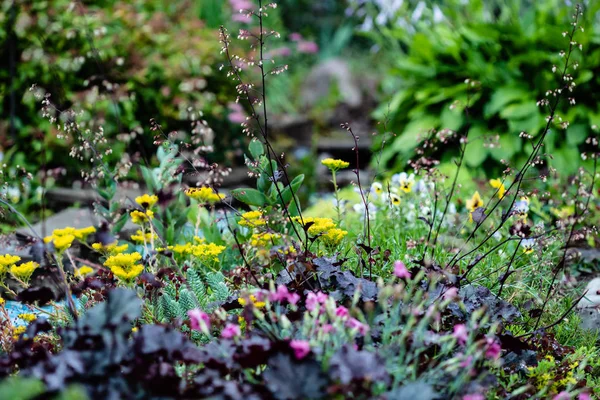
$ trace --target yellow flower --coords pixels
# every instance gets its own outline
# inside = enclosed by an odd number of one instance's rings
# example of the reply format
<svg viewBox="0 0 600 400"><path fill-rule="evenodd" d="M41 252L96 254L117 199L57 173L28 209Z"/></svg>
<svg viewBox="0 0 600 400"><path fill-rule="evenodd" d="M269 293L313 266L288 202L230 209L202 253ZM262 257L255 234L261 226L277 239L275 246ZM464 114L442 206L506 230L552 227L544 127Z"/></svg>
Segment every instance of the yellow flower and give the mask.
<svg viewBox="0 0 600 400"><path fill-rule="evenodd" d="M73 234L78 240L83 241L91 234L96 232L96 228L93 226L83 228L74 230Z"/></svg>
<svg viewBox="0 0 600 400"><path fill-rule="evenodd" d="M478 191L476 191L471 198L467 200L466 205L467 209L472 213L473 212L478 208L483 207L484 204L482 200Z"/></svg>
<svg viewBox="0 0 600 400"><path fill-rule="evenodd" d="M277 233L254 233L250 239L251 246L256 247L268 247L272 245L275 241L282 237Z"/></svg>
<svg viewBox="0 0 600 400"><path fill-rule="evenodd" d="M397 195L393 193L390 193L390 199L392 206L396 206L400 205L401 201L400 197Z"/></svg>
<svg viewBox="0 0 600 400"><path fill-rule="evenodd" d="M150 210L146 210L145 212L142 212L138 210L135 210L130 213L130 215L133 223L136 224L141 225L149 221L154 217L154 213Z"/></svg>
<svg viewBox="0 0 600 400"><path fill-rule="evenodd" d="M20 256L15 256L7 254L3 255L0 255L0 278L6 274L14 264L21 260Z"/></svg>
<svg viewBox="0 0 600 400"><path fill-rule="evenodd" d="M110 254L114 254L121 253L127 250L129 245L128 244L118 245L118 241L116 241L112 243L107 245L103 245L102 243L93 243L92 246L93 249L103 253Z"/></svg>
<svg viewBox="0 0 600 400"><path fill-rule="evenodd" d="M52 235L54 237L64 236L69 235L75 235L75 233L76 229L73 227L65 227L65 228L53 230Z"/></svg>
<svg viewBox="0 0 600 400"><path fill-rule="evenodd" d="M497 194L499 199L501 199L504 197L506 190L504 185L500 179L491 179L489 182L492 187L492 188L497 189Z"/></svg>
<svg viewBox="0 0 600 400"><path fill-rule="evenodd" d="M320 239L325 245L330 246L337 246L348 233L347 231L337 228L331 229L325 234L320 237Z"/></svg>
<svg viewBox="0 0 600 400"><path fill-rule="evenodd" d="M190 243L186 243L184 244L177 244L173 246L167 246L167 248L177 254L190 254L192 251L192 246L194 246Z"/></svg>
<svg viewBox="0 0 600 400"><path fill-rule="evenodd" d="M155 195L144 194L144 195L136 197L135 202L144 208L150 208L158 201L158 197Z"/></svg>
<svg viewBox="0 0 600 400"><path fill-rule="evenodd" d="M31 313L20 313L22 314L18 314L18 318L19 318L29 323L37 319L37 317L35 314Z"/></svg>
<svg viewBox="0 0 600 400"><path fill-rule="evenodd" d="M91 274L95 272L94 269L86 265L83 265L83 266L75 270L75 276L83 277L87 275Z"/></svg>
<svg viewBox="0 0 600 400"><path fill-rule="evenodd" d="M238 303L243 306L245 307L248 303L249 298L250 302L254 307L259 308L264 308L267 304L263 301L257 301L257 299L255 295L251 295L247 298L242 297L238 298Z"/></svg>
<svg viewBox="0 0 600 400"><path fill-rule="evenodd" d="M213 243L204 243L191 246L191 254L200 260L200 262L207 264L214 263L218 263L219 261L218 257L226 248L225 246L217 245Z"/></svg>
<svg viewBox="0 0 600 400"><path fill-rule="evenodd" d="M157 235L150 232L145 233L141 230L137 230L136 234L131 235L131 240L132 240L138 243L150 243L153 239L157 239Z"/></svg>
<svg viewBox="0 0 600 400"><path fill-rule="evenodd" d="M220 201L226 197L225 195L216 193L212 188L208 187L202 187L198 188L190 188L185 191L185 194L189 197L196 200L201 203L213 204Z"/></svg>
<svg viewBox="0 0 600 400"><path fill-rule="evenodd" d="M26 327L24 326L17 326L19 327L14 327L12 332L13 336L14 339L17 340L21 334L25 333L26 329Z"/></svg>
<svg viewBox="0 0 600 400"><path fill-rule="evenodd" d="M4 299L0 297L0 306L3 306L5 304L5 300Z"/></svg>
<svg viewBox="0 0 600 400"><path fill-rule="evenodd" d="M133 252L135 253L123 254L124 253L112 255L104 262L104 265L109 268L116 277L123 281L129 282L139 275L144 269L143 265L135 264L142 259L141 253Z"/></svg>
<svg viewBox="0 0 600 400"><path fill-rule="evenodd" d="M314 236L320 234L324 233L330 229L335 228L335 224L331 218L315 217L305 217L301 220L300 217L294 217L291 219L295 222L300 223L304 222L304 226L310 225L307 231L309 234Z"/></svg>
<svg viewBox="0 0 600 400"><path fill-rule="evenodd" d="M242 214L240 219L238 223L241 226L252 227L256 227L266 225L266 221L263 217L262 211L249 211Z"/></svg>
<svg viewBox="0 0 600 400"><path fill-rule="evenodd" d="M323 160L322 159L321 163L332 171L336 171L340 169L346 168L350 165L348 162L338 159L327 158Z"/></svg>
<svg viewBox="0 0 600 400"><path fill-rule="evenodd" d="M53 240L52 241L54 245L54 246L58 253L61 253L71 247L72 243L75 239L75 236L71 234L67 234L69 235L61 236L53 236Z"/></svg>
<svg viewBox="0 0 600 400"><path fill-rule="evenodd" d="M28 262L19 265L13 265L10 269L10 273L16 278L26 283L28 282L34 270L38 268L39 264L33 261Z"/></svg>

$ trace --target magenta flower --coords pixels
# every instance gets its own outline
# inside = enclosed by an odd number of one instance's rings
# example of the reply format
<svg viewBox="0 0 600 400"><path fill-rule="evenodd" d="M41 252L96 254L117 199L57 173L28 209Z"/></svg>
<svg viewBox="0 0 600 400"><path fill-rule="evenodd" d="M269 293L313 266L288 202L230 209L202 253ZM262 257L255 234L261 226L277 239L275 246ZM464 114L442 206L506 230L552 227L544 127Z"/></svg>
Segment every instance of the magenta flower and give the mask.
<svg viewBox="0 0 600 400"><path fill-rule="evenodd" d="M562 391L552 398L554 399L552 400L567 400L571 399L571 397L568 392L564 391Z"/></svg>
<svg viewBox="0 0 600 400"><path fill-rule="evenodd" d="M462 397L462 400L485 400L485 398L483 395L479 394L469 394Z"/></svg>
<svg viewBox="0 0 600 400"><path fill-rule="evenodd" d="M290 293L287 298L287 301L292 305L296 305L300 299L300 296L296 293Z"/></svg>
<svg viewBox="0 0 600 400"><path fill-rule="evenodd" d="M488 337L487 342L487 347L485 355L487 358L494 359L498 359L501 354L501 346L493 339Z"/></svg>
<svg viewBox="0 0 600 400"><path fill-rule="evenodd" d="M192 330L199 330L207 334L210 329L210 318L208 314L199 309L188 310L187 314L190 319L190 325Z"/></svg>
<svg viewBox="0 0 600 400"><path fill-rule="evenodd" d="M279 285L274 293L269 294L269 300L275 302L282 302L287 300L289 295L289 291L285 285Z"/></svg>
<svg viewBox="0 0 600 400"><path fill-rule="evenodd" d="M314 42L310 41L303 41L303 40L298 42L297 47L298 52L306 54L313 54L318 53L319 49L318 45Z"/></svg>
<svg viewBox="0 0 600 400"><path fill-rule="evenodd" d="M583 392L585 393L580 393L578 396L578 400L591 400L591 396L587 393Z"/></svg>
<svg viewBox="0 0 600 400"><path fill-rule="evenodd" d="M467 368L471 366L472 364L473 358L472 356L468 356L458 365L463 368Z"/></svg>
<svg viewBox="0 0 600 400"><path fill-rule="evenodd" d="M294 351L295 358L299 360L307 356L310 351L310 346L308 342L303 340L292 340L291 339L290 346Z"/></svg>
<svg viewBox="0 0 600 400"><path fill-rule="evenodd" d="M225 339L230 339L241 335L241 332L239 326L234 324L228 323L222 331L221 333L221 337Z"/></svg>
<svg viewBox="0 0 600 400"><path fill-rule="evenodd" d="M322 324L321 330L324 334L328 334L334 331L335 329L333 325L329 324L324 324L323 326Z"/></svg>
<svg viewBox="0 0 600 400"><path fill-rule="evenodd" d="M343 319L347 318L349 316L349 312L347 308L343 306L338 306L335 313L337 317L339 317Z"/></svg>
<svg viewBox="0 0 600 400"><path fill-rule="evenodd" d="M398 260L394 262L394 272L393 272L395 276L401 279L408 279L412 278L410 273L403 262Z"/></svg>
<svg viewBox="0 0 600 400"><path fill-rule="evenodd" d="M369 328L367 325L362 323L358 320L354 318L350 318L346 323L346 326L352 329L357 329L358 333L364 336L367 332L368 332Z"/></svg>
<svg viewBox="0 0 600 400"><path fill-rule="evenodd" d="M459 344L463 345L467 342L468 338L468 330L465 324L458 324L454 326L454 327L452 336L457 340Z"/></svg>
<svg viewBox="0 0 600 400"><path fill-rule="evenodd" d="M314 311L312 310L316 309L319 304L317 297L313 292L309 292L307 296L306 303L306 308L310 311Z"/></svg>
<svg viewBox="0 0 600 400"><path fill-rule="evenodd" d="M328 299L328 295L320 291L317 294L317 299L320 304L324 304L327 300Z"/></svg>

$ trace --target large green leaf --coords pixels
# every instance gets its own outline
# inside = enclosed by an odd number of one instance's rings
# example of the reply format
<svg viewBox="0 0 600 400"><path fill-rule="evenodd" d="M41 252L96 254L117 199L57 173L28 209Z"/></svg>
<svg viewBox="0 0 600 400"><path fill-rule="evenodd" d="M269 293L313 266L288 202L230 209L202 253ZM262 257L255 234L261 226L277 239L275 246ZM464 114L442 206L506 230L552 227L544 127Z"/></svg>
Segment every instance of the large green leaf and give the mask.
<svg viewBox="0 0 600 400"><path fill-rule="evenodd" d="M267 202L267 197L261 192L255 189L249 188L239 188L231 191L232 196L236 199L248 205L260 207L264 206Z"/></svg>

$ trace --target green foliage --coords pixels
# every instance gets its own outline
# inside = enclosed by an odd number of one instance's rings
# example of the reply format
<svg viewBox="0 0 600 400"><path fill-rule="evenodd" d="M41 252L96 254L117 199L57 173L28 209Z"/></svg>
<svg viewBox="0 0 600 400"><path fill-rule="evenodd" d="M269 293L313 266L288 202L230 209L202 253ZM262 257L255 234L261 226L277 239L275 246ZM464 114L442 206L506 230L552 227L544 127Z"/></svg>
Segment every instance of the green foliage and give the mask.
<svg viewBox="0 0 600 400"><path fill-rule="evenodd" d="M511 3L502 7L480 1L462 2L450 0L436 4L445 18L435 21L431 7L426 9L421 20L382 28L379 35L370 36L383 48L384 59L388 56L388 72L383 85L390 99L383 102L375 117L388 121L387 128L398 135L382 154L382 163L404 167L413 154L420 138L432 129L451 129L464 133L470 123L469 145L465 159L468 167L485 166L486 173L501 171L500 160L522 161L531 148L518 136L523 130L535 138L545 127L547 111L535 104L544 97L546 92L560 86L561 67L552 74L552 66L565 64L558 52L568 49L568 38L563 38L562 31L571 28L566 22L571 20L572 11L556 0ZM599 26L594 23L600 10L600 4L595 3L588 6L583 14L585 31L576 33L575 40L583 45L583 51L576 50L570 61L581 63L574 75L577 86L573 95L578 106L568 108L566 99L559 108L559 116L571 123L566 131L552 126L553 135L547 139L545 150L551 153L557 170L571 173L575 171L583 141L592 133L590 127L600 121L600 109L594 95L600 88L600 79L592 72L600 68ZM481 145L484 138L499 135L499 146L490 147ZM478 91L472 91L464 83L467 78L481 83ZM449 161L454 154L445 151L441 161ZM465 117L464 106L469 103L469 120Z"/></svg>

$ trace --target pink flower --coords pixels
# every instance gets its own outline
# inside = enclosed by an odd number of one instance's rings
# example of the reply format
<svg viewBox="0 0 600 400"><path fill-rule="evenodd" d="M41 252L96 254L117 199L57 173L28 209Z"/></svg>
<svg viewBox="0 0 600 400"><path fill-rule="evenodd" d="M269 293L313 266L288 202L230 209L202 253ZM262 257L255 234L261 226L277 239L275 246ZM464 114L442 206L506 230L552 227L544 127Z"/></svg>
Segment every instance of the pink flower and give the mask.
<svg viewBox="0 0 600 400"><path fill-rule="evenodd" d="M462 397L462 400L485 400L485 398L483 395L479 394L469 394Z"/></svg>
<svg viewBox="0 0 600 400"><path fill-rule="evenodd" d="M310 346L308 342L303 340L292 340L291 339L290 346L294 351L295 358L299 360L307 356L310 351Z"/></svg>
<svg viewBox="0 0 600 400"><path fill-rule="evenodd" d="M241 105L237 103L231 103L227 105L231 112L228 116L229 121L236 124L240 124L244 122L246 122L246 115Z"/></svg>
<svg viewBox="0 0 600 400"><path fill-rule="evenodd" d="M335 329L333 325L329 324L325 324L321 327L321 331L325 334L328 334L334 331Z"/></svg>
<svg viewBox="0 0 600 400"><path fill-rule="evenodd" d="M251 16L246 15L248 14L242 13L234 13L232 16L232 21L236 22L245 23L250 23L252 20Z"/></svg>
<svg viewBox="0 0 600 400"><path fill-rule="evenodd" d="M301 40L302 40L302 35L300 33L294 32L289 35L290 40L293 41L297 42Z"/></svg>
<svg viewBox="0 0 600 400"><path fill-rule="evenodd" d="M199 330L207 334L210 329L210 317L204 312L199 309L188 310L187 314L190 319L190 325L192 330Z"/></svg>
<svg viewBox="0 0 600 400"><path fill-rule="evenodd" d="M412 278L410 273L403 262L398 260L394 262L394 272L393 272L395 276L401 279L406 278L404 279L408 279Z"/></svg>
<svg viewBox="0 0 600 400"><path fill-rule="evenodd" d="M308 54L313 54L318 53L319 49L318 45L314 42L310 41L303 41L303 40L298 42L297 47L298 52Z"/></svg>
<svg viewBox="0 0 600 400"><path fill-rule="evenodd" d="M313 292L309 292L307 296L306 302L306 306L307 310L312 311L318 307L319 303L317 297Z"/></svg>
<svg viewBox="0 0 600 400"><path fill-rule="evenodd" d="M221 337L225 339L230 339L241 335L241 332L239 326L234 324L228 323L222 331L221 333Z"/></svg>
<svg viewBox="0 0 600 400"><path fill-rule="evenodd" d="M487 358L494 359L498 359L501 354L501 346L493 339L488 337L487 342L487 347L485 355Z"/></svg>
<svg viewBox="0 0 600 400"><path fill-rule="evenodd" d="M288 47L283 47L277 48L272 50L268 53L267 58L282 57L287 57L291 55L291 49Z"/></svg>
<svg viewBox="0 0 600 400"><path fill-rule="evenodd" d="M458 324L454 326L453 333L453 337L457 340L459 344L463 345L467 342L468 338L468 330L465 324Z"/></svg>
<svg viewBox="0 0 600 400"><path fill-rule="evenodd" d="M557 394L557 395L553 397L553 400L567 400L571 399L571 397L568 392L564 391L561 392Z"/></svg>
<svg viewBox="0 0 600 400"><path fill-rule="evenodd" d="M448 289L443 293L443 299L446 300L453 299L457 298L458 294L458 288L454 287L452 287Z"/></svg>
<svg viewBox="0 0 600 400"><path fill-rule="evenodd" d="M343 306L339 306L338 308L337 306L336 313L335 311L337 317L339 317L343 319L349 316L349 312L347 308Z"/></svg>
<svg viewBox="0 0 600 400"><path fill-rule="evenodd" d="M320 304L324 304L327 300L328 299L328 295L320 291L317 294L317 299Z"/></svg>
<svg viewBox="0 0 600 400"><path fill-rule="evenodd" d="M279 285L274 293L269 294L269 300L275 302L281 302L286 301L289 295L289 292L286 286L284 285Z"/></svg>
<svg viewBox="0 0 600 400"><path fill-rule="evenodd" d="M352 329L357 329L358 333L359 333L364 336L367 332L368 332L369 328L367 325L362 323L358 320L354 318L350 318L346 323L346 326Z"/></svg>
<svg viewBox="0 0 600 400"><path fill-rule="evenodd" d="M580 393L578 397L578 400L591 400L591 396L587 393L583 392L585 393Z"/></svg>
<svg viewBox="0 0 600 400"><path fill-rule="evenodd" d="M472 356L468 356L458 365L463 368L467 368L471 366L473 359L473 357Z"/></svg>
<svg viewBox="0 0 600 400"><path fill-rule="evenodd" d="M234 12L238 12L240 9L245 11L254 10L255 6L255 5L252 1L248 0L230 0L230 5Z"/></svg>

